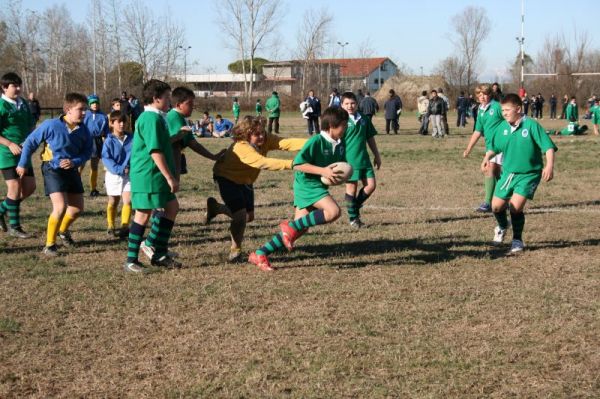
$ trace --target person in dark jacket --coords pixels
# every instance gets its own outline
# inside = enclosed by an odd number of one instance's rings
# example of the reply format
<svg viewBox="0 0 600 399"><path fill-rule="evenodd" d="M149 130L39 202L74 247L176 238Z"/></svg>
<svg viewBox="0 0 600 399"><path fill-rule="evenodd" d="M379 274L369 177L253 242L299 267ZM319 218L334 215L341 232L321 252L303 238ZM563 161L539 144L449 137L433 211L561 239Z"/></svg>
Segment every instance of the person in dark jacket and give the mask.
<svg viewBox="0 0 600 399"><path fill-rule="evenodd" d="M314 91L310 90L305 100L306 104L312 110L306 113L307 122L308 128L308 134L311 135L314 133L318 134L320 131L319 123L319 119L321 114L321 104L319 98L314 95Z"/></svg>
<svg viewBox="0 0 600 399"><path fill-rule="evenodd" d="M370 120L372 120L373 116L379 111L379 106L376 100L372 96L371 98L370 92L367 92L365 97L360 101L359 106L359 112Z"/></svg>
<svg viewBox="0 0 600 399"><path fill-rule="evenodd" d="M459 96L456 101L457 116L456 127L465 127L466 123L466 119L467 109L469 108L468 99L464 96L464 92L461 91Z"/></svg>
<svg viewBox="0 0 600 399"><path fill-rule="evenodd" d="M552 119L556 119L557 107L558 100L557 99L555 95L556 94L552 94L549 100L550 108L550 118Z"/></svg>
<svg viewBox="0 0 600 399"><path fill-rule="evenodd" d="M545 101L545 100L541 94L540 92L539 94L538 92L536 106L537 104L536 113L536 118L543 119L543 108Z"/></svg>
<svg viewBox="0 0 600 399"><path fill-rule="evenodd" d="M28 103L30 112L34 120L34 127L35 125L39 121L41 114L41 109L39 101L35 98L35 93L31 92L28 97Z"/></svg>
<svg viewBox="0 0 600 399"><path fill-rule="evenodd" d="M399 116L401 112L402 108L402 102L399 96L397 96L394 90L390 89L389 93L390 97L385 103L384 105L386 124L386 133L390 135L390 124L394 132L394 134L398 134L399 128Z"/></svg>
<svg viewBox="0 0 600 399"><path fill-rule="evenodd" d="M433 131L432 132L432 138L441 138L445 136L444 125L442 119L445 107L445 103L443 99L438 96L438 92L435 90L431 90L431 97L429 101L428 111L427 111Z"/></svg>

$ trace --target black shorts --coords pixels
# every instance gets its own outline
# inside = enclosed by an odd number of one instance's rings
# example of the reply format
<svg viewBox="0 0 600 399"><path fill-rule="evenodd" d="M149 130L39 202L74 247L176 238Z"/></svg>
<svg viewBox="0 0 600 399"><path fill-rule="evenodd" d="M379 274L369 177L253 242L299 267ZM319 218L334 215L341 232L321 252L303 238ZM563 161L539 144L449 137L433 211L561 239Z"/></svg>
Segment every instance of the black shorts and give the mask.
<svg viewBox="0 0 600 399"><path fill-rule="evenodd" d="M244 209L248 212L254 211L254 193L252 185L242 184L238 184L221 176L214 176L214 180L218 183L220 194L223 200L233 214L239 210Z"/></svg>
<svg viewBox="0 0 600 399"><path fill-rule="evenodd" d="M65 169L53 169L48 162L43 162L41 168L44 179L45 193L46 196L58 192L63 192L75 194L81 194L84 192L81 178L78 172L77 168Z"/></svg>
<svg viewBox="0 0 600 399"><path fill-rule="evenodd" d="M99 136L95 137L92 137L92 151L91 158L101 158L102 156L103 139Z"/></svg>
<svg viewBox="0 0 600 399"><path fill-rule="evenodd" d="M12 167L1 169L2 173L3 176L5 181L19 179L19 177L16 171L16 166ZM33 177L34 175L33 167L28 167L30 168L27 168L24 176Z"/></svg>

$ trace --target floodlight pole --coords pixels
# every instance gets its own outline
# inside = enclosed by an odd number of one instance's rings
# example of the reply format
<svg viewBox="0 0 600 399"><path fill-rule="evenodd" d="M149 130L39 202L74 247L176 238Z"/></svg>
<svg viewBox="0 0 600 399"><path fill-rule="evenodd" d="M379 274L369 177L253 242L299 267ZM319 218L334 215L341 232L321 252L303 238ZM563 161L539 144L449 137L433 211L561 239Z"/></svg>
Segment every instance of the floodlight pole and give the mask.
<svg viewBox="0 0 600 399"><path fill-rule="evenodd" d="M521 69L520 82L520 88L523 89L524 87L524 39L525 41L524 34L524 1L526 0L521 0L521 36L516 38L520 46Z"/></svg>
<svg viewBox="0 0 600 399"><path fill-rule="evenodd" d="M184 82L187 83L187 52L193 47L189 46L186 47L182 46L178 46L178 48L182 49L184 52Z"/></svg>
<svg viewBox="0 0 600 399"><path fill-rule="evenodd" d="M93 94L97 94L97 90L96 67L96 0L92 0L92 8L93 6L92 14L92 31L93 51Z"/></svg>
<svg viewBox="0 0 600 399"><path fill-rule="evenodd" d="M343 43L339 41L336 43L342 47L342 59L345 59L345 48L349 43L350 42L345 42Z"/></svg>

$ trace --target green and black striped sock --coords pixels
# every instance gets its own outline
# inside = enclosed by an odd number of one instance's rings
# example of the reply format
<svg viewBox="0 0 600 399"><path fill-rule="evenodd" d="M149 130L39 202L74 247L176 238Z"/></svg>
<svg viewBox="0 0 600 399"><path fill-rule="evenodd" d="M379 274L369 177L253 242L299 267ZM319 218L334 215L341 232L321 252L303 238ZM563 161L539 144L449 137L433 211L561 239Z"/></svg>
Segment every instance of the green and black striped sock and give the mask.
<svg viewBox="0 0 600 399"><path fill-rule="evenodd" d="M356 201L361 208L362 206L366 200L370 197L371 194L366 194L364 187L360 189L358 194L356 198Z"/></svg>
<svg viewBox="0 0 600 399"><path fill-rule="evenodd" d="M6 197L5 201L1 202L0 205L0 215L4 215L7 211L6 199L9 199L7 198Z"/></svg>
<svg viewBox="0 0 600 399"><path fill-rule="evenodd" d="M269 241L257 250L256 249L256 254L261 255L268 255L284 247L283 240L281 231L279 232Z"/></svg>
<svg viewBox="0 0 600 399"><path fill-rule="evenodd" d="M165 217L161 217L156 224L158 229L154 243L155 252L154 253L154 260L157 260L167 254L168 244L174 224L174 221L170 220ZM154 230L154 223L153 228Z"/></svg>
<svg viewBox="0 0 600 399"><path fill-rule="evenodd" d="M9 218L9 223L12 228L16 228L20 227L20 204L21 200L14 200L7 197L4 202L6 207Z"/></svg>
<svg viewBox="0 0 600 399"><path fill-rule="evenodd" d="M142 242L145 229L145 226L139 224L135 222L132 222L129 230L128 243L127 262L129 263L138 261L138 257L141 243Z"/></svg>
<svg viewBox="0 0 600 399"><path fill-rule="evenodd" d="M346 193L344 198L345 200L345 204L347 208L347 212L349 217L349 220L352 221L360 217L360 207L355 197L347 193Z"/></svg>
<svg viewBox="0 0 600 399"><path fill-rule="evenodd" d="M324 211L320 209L317 209L302 217L293 221L289 222L289 226L293 228L294 230L298 231L302 230L307 229L314 226L326 223L324 213Z"/></svg>

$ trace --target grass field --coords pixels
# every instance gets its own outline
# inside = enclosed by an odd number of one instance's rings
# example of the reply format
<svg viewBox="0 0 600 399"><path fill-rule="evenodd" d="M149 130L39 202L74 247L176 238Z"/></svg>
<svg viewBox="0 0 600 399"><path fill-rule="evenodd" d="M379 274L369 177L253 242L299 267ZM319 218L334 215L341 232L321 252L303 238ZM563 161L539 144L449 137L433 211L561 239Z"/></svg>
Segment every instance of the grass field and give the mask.
<svg viewBox="0 0 600 399"><path fill-rule="evenodd" d="M402 117L400 136L377 136L384 164L378 175L379 188L362 211L368 228L352 231L344 218L331 225L317 227L298 242L297 251L271 256L277 272L267 274L248 264L227 265L228 223L222 216L209 226L200 225L207 195L219 196L211 180L211 163L187 152L191 173L184 176L179 197L182 208L171 240L186 268L142 276L122 273L126 244L105 237L105 197L86 199L86 213L72 228L79 246L50 261L41 255L49 204L40 181L35 196L23 204L24 227L37 237L19 241L2 234L0 245L0 397L154 397L177 398L210 397L493 397L596 398L600 396L600 201L597 193L599 138L590 136L555 139L558 147L555 181L540 186L535 201L529 204L524 236L527 249L520 257L503 257L508 248L490 248L494 224L493 217L472 212L484 196L479 153L464 161L461 156L471 130L453 130L449 138L437 140L417 135L413 115ZM247 230L246 252L255 248L276 233L278 221L292 216L291 172L263 172L256 184L256 219ZM282 135L304 135L303 120L294 115L282 119ZM201 139L212 151L229 145L228 139ZM543 121L546 128L562 128L560 121ZM332 192L341 203L343 192L337 187ZM375 124L382 131L382 119Z"/></svg>

